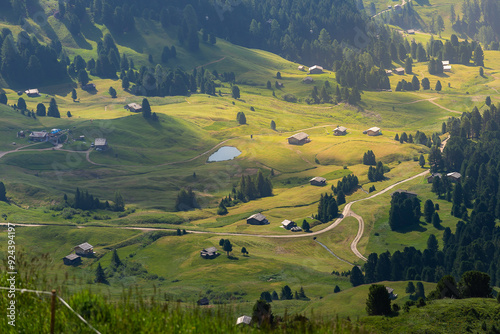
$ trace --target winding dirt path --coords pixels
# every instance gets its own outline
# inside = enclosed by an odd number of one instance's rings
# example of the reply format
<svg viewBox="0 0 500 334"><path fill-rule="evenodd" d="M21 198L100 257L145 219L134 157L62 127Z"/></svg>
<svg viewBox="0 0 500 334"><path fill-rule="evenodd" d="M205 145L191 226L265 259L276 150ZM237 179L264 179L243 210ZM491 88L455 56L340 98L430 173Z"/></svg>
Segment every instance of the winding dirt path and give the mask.
<svg viewBox="0 0 500 334"><path fill-rule="evenodd" d="M226 57L227 56L223 56L223 57L217 60L201 65L196 67L196 69L200 69L201 68L212 64L217 63L224 60Z"/></svg>
<svg viewBox="0 0 500 334"><path fill-rule="evenodd" d="M462 114L462 112L450 109L436 103L435 100L439 99L439 97L435 97L433 98L425 99L421 99L409 102L403 103L400 105L406 105L413 104L421 102L427 101L446 111L455 113Z"/></svg>

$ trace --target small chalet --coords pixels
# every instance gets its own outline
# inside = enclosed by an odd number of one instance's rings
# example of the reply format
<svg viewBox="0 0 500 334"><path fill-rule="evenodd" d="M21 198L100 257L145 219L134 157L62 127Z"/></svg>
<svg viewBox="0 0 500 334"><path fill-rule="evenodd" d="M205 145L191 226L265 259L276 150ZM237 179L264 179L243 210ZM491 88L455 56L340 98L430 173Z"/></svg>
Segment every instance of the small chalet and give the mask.
<svg viewBox="0 0 500 334"><path fill-rule="evenodd" d="M407 30L407 33L411 35L414 35L415 34L415 30L414 29L411 29Z"/></svg>
<svg viewBox="0 0 500 334"><path fill-rule="evenodd" d="M399 189L390 194L392 198L396 193L402 194L406 196L406 198L410 198L417 197L417 193L405 190Z"/></svg>
<svg viewBox="0 0 500 334"><path fill-rule="evenodd" d="M236 326L237 325L243 324L250 325L252 318L249 316L244 315L242 316L237 318Z"/></svg>
<svg viewBox="0 0 500 334"><path fill-rule="evenodd" d="M387 292L389 293L389 297L391 300L395 300L396 299L398 295L396 294L394 294L394 289L389 287L386 287Z"/></svg>
<svg viewBox="0 0 500 334"><path fill-rule="evenodd" d="M326 178L322 177L315 177L310 180L310 184L316 186L325 186L326 184Z"/></svg>
<svg viewBox="0 0 500 334"><path fill-rule="evenodd" d="M81 257L75 254L70 254L63 258L64 265L73 265L75 266L81 264Z"/></svg>
<svg viewBox="0 0 500 334"><path fill-rule="evenodd" d="M29 89L25 91L25 92L28 97L38 97L40 94L38 90L39 89Z"/></svg>
<svg viewBox="0 0 500 334"><path fill-rule="evenodd" d="M39 142L43 142L48 140L48 133L45 131L34 131L29 135L29 139L33 141Z"/></svg>
<svg viewBox="0 0 500 334"><path fill-rule="evenodd" d="M304 71L304 66L303 65L299 65L298 68L299 71Z"/></svg>
<svg viewBox="0 0 500 334"><path fill-rule="evenodd" d="M450 65L450 61L448 60L444 60L446 61L442 61L442 65L445 66L446 65Z"/></svg>
<svg viewBox="0 0 500 334"><path fill-rule="evenodd" d="M446 173L446 177L452 182L456 182L460 180L461 178L461 174L457 172L452 172L447 174Z"/></svg>
<svg viewBox="0 0 500 334"><path fill-rule="evenodd" d="M216 247L210 247L205 249L204 249L200 252L200 256L205 259L213 259L219 256L220 254L219 252L218 254Z"/></svg>
<svg viewBox="0 0 500 334"><path fill-rule="evenodd" d="M108 148L108 144L106 139L104 138L96 138L94 142L94 143L96 149L104 150Z"/></svg>
<svg viewBox="0 0 500 334"><path fill-rule="evenodd" d="M301 132L287 138L290 145L302 145L307 143L311 141L310 140L309 135L303 132Z"/></svg>
<svg viewBox="0 0 500 334"><path fill-rule="evenodd" d="M404 75L405 73L405 72L404 68L400 67L395 69L394 69L393 73L399 75Z"/></svg>
<svg viewBox="0 0 500 334"><path fill-rule="evenodd" d="M391 70L385 70L386 75L388 76L392 75L393 71Z"/></svg>
<svg viewBox="0 0 500 334"><path fill-rule="evenodd" d="M443 72L451 72L452 66L450 65L444 65L443 68Z"/></svg>
<svg viewBox="0 0 500 334"><path fill-rule="evenodd" d="M256 225L265 225L270 223L262 213L257 213L247 218L247 224Z"/></svg>
<svg viewBox="0 0 500 334"><path fill-rule="evenodd" d="M282 227L288 230L289 230L296 226L296 223L292 221L288 220L284 220L281 224L282 224Z"/></svg>
<svg viewBox="0 0 500 334"><path fill-rule="evenodd" d="M17 137L20 138L25 138L25 132L22 130L21 130L17 132Z"/></svg>
<svg viewBox="0 0 500 334"><path fill-rule="evenodd" d="M302 231L302 228L298 226L295 226L290 229L292 232L298 232Z"/></svg>
<svg viewBox="0 0 500 334"><path fill-rule="evenodd" d="M396 4L395 6L394 4L394 8L397 12L401 12L402 10L402 6L400 4Z"/></svg>
<svg viewBox="0 0 500 334"><path fill-rule="evenodd" d="M89 256L94 254L93 250L93 246L86 242L79 245L74 248L76 254L78 255L85 256Z"/></svg>
<svg viewBox="0 0 500 334"><path fill-rule="evenodd" d="M427 182L429 183L433 183L435 178L441 178L442 176L442 174L440 173L433 173L427 177Z"/></svg>
<svg viewBox="0 0 500 334"><path fill-rule="evenodd" d="M205 297L197 301L197 304L200 306L204 306L209 305L209 299Z"/></svg>
<svg viewBox="0 0 500 334"><path fill-rule="evenodd" d="M313 81L313 78L312 78L308 76L309 77L307 77L303 79L303 83L308 84L309 84L313 83L314 79Z"/></svg>
<svg viewBox="0 0 500 334"><path fill-rule="evenodd" d="M141 112L142 110L142 106L136 103L131 103L127 105L124 108L132 112Z"/></svg>
<svg viewBox="0 0 500 334"><path fill-rule="evenodd" d="M280 82L276 82L276 87L279 88L284 88L284 84Z"/></svg>
<svg viewBox="0 0 500 334"><path fill-rule="evenodd" d="M82 90L89 91L96 91L96 85L93 83L89 83L87 84L82 86Z"/></svg>
<svg viewBox="0 0 500 334"><path fill-rule="evenodd" d="M333 130L333 134L336 136L342 136L347 134L347 128L342 126L339 126Z"/></svg>
<svg viewBox="0 0 500 334"><path fill-rule="evenodd" d="M309 73L312 74L319 74L323 73L324 70L323 67L316 65L313 66L309 68Z"/></svg>
<svg viewBox="0 0 500 334"><path fill-rule="evenodd" d="M370 136L377 136L381 134L380 130L381 129L377 127L373 127L371 128L367 130L366 129L366 134L368 134Z"/></svg>

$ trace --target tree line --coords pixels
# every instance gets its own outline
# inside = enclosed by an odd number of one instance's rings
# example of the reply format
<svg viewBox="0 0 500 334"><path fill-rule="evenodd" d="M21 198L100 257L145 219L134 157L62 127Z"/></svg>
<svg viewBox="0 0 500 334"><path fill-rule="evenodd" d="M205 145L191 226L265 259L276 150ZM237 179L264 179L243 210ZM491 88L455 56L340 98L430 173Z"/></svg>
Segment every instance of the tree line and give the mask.
<svg viewBox="0 0 500 334"><path fill-rule="evenodd" d="M234 206L242 202L246 202L260 198L273 196L273 186L270 177L265 177L260 169L258 173L253 179L250 175L242 175L237 187L233 187L231 194L220 200L217 212L220 216L228 213L227 208Z"/></svg>
<svg viewBox="0 0 500 334"><path fill-rule="evenodd" d="M90 211L95 210L103 209L117 211L125 211L125 203L122 196L119 192L116 191L113 205L110 205L108 201L102 202L99 199L99 198L89 193L88 190L83 191L76 187L76 189L74 197L71 201L65 193L64 198L65 204L75 209L88 210Z"/></svg>

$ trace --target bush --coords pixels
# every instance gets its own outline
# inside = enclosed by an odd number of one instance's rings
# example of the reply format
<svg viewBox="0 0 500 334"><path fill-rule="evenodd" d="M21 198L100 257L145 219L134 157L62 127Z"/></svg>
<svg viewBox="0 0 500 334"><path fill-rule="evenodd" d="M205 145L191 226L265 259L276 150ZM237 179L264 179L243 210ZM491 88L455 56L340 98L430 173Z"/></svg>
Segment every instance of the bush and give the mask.
<svg viewBox="0 0 500 334"><path fill-rule="evenodd" d="M297 102L297 98L292 94L288 94L290 93L283 95L283 99L287 102L295 103Z"/></svg>

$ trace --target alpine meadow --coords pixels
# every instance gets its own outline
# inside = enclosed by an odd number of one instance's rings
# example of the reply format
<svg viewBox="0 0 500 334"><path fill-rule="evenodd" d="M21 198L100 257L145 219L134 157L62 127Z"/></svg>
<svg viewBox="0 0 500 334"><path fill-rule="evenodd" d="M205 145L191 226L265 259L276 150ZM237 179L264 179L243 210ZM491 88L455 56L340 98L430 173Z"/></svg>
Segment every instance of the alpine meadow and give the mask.
<svg viewBox="0 0 500 334"><path fill-rule="evenodd" d="M0 0L0 289L0 333L500 333L500 43L500 0L258 0Z"/></svg>

